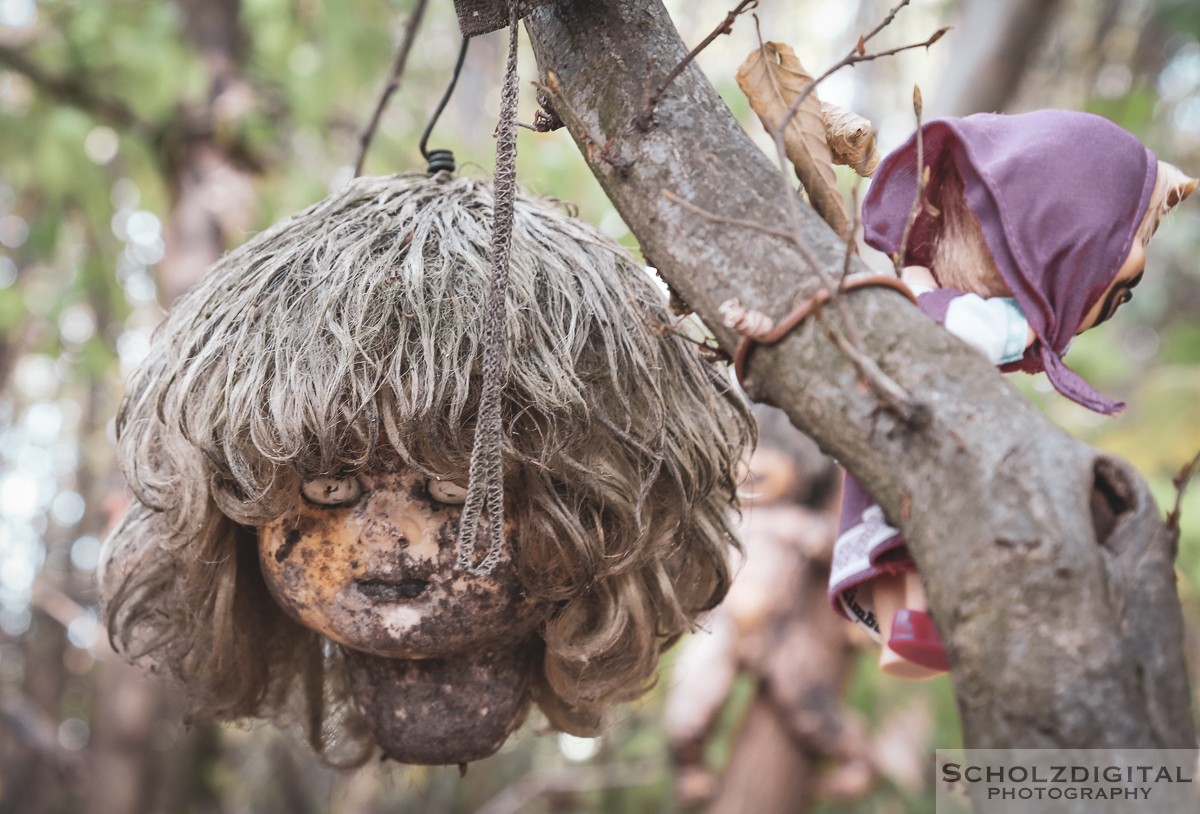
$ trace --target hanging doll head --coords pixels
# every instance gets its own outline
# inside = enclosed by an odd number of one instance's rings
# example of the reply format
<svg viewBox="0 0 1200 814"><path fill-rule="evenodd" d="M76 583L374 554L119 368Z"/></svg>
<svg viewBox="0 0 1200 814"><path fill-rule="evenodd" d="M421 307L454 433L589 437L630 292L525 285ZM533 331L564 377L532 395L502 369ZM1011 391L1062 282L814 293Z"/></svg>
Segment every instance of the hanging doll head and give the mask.
<svg viewBox="0 0 1200 814"><path fill-rule="evenodd" d="M925 163L930 172L924 205L917 214L905 250L904 263L928 266L941 286L988 296L1015 296L1038 339L1017 366L1031 372L1044 370L1055 387L1070 398L1100 412L1111 413L1120 407L1096 392L1062 363L1061 356L1074 335L1110 317L1140 278L1144 249L1163 215L1195 189L1197 181L1158 159L1133 136L1103 117L1074 111L1045 110L1019 115L984 114L931 121L922 130ZM916 135L881 163L863 205L865 241L892 256L899 251L917 188Z"/></svg>
<svg viewBox="0 0 1200 814"><path fill-rule="evenodd" d="M494 753L535 702L558 729L593 734L607 705L644 692L661 650L723 596L728 583L726 513L734 494L736 464L753 433L745 407L725 376L700 359L693 344L661 329L668 319L657 287L618 246L549 203L518 197L505 320L507 355L502 401L505 519L503 556L491 573L471 574L456 564L458 524L475 426L492 199L488 184L444 174L363 179L230 253L172 310L149 357L133 377L118 419L121 464L137 499L107 544L101 591L114 640L124 652L181 681L198 717L267 717L304 727L313 746L333 763L365 759L374 744L404 762L461 763Z"/></svg>

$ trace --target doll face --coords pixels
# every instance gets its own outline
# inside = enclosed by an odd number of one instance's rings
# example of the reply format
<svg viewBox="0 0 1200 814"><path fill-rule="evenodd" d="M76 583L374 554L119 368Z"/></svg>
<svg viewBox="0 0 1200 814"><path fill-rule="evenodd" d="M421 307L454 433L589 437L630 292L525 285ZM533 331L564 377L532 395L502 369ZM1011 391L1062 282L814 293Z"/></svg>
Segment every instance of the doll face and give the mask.
<svg viewBox="0 0 1200 814"><path fill-rule="evenodd" d="M1132 298L1133 290L1140 282L1143 276L1145 265L1145 249L1140 241L1135 240L1128 256L1112 283L1098 299L1081 323L1078 332L1080 333L1101 323L1112 317L1120 306Z"/></svg>
<svg viewBox="0 0 1200 814"><path fill-rule="evenodd" d="M436 658L476 648L506 646L526 638L538 622L533 602L525 597L507 547L494 571L481 577L457 568L458 525L466 490L459 484L428 479L414 470L399 468L386 471L371 470L341 479L322 478L304 483L290 509L258 532L261 569L274 598L294 619L349 648L391 658Z"/></svg>

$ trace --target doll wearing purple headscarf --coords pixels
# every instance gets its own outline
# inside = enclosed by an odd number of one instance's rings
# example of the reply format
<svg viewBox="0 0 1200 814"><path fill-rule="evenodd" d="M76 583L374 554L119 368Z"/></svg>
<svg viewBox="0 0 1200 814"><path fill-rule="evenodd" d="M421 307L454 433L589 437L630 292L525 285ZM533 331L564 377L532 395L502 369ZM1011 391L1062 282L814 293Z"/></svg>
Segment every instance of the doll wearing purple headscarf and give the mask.
<svg viewBox="0 0 1200 814"><path fill-rule="evenodd" d="M1161 162L1133 136L1103 117L1079 112L1048 110L1013 116L987 114L931 121L922 130L925 163L929 170L925 205L919 210L904 250L905 279L917 295L923 311L984 353L1005 371L1044 372L1059 393L1095 411L1109 416L1124 407L1097 392L1061 359L1074 336L1112 316L1141 278L1145 247L1163 214L1189 194L1197 183L1170 165ZM917 678L946 670L947 661L902 538L853 478L847 475L839 537L831 576L830 597L836 610L870 630L884 645L883 668L896 675ZM881 162L863 205L864 240L890 256L898 254L917 188L916 135Z"/></svg>

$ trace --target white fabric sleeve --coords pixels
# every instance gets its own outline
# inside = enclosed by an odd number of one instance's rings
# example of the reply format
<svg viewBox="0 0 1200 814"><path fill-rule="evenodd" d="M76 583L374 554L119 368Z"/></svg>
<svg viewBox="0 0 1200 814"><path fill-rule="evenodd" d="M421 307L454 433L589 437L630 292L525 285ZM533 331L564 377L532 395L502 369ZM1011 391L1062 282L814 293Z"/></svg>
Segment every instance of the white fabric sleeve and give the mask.
<svg viewBox="0 0 1200 814"><path fill-rule="evenodd" d="M1014 298L1002 297L984 298L974 294L964 294L952 300L947 308L944 326L948 331L979 350L994 364L999 365L1016 361L1022 358L1026 350L1029 326L1021 308Z"/></svg>

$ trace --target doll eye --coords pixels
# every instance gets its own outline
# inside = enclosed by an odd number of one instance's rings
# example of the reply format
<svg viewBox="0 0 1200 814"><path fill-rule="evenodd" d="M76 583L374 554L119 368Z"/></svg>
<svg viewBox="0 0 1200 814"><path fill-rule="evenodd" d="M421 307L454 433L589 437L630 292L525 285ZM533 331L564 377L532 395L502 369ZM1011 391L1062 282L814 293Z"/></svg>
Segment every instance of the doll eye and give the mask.
<svg viewBox="0 0 1200 814"><path fill-rule="evenodd" d="M450 505L460 505L466 502L467 488L452 481L431 478L427 482L427 493L432 500L439 503Z"/></svg>
<svg viewBox="0 0 1200 814"><path fill-rule="evenodd" d="M318 478L304 483L301 490L302 496L309 501L320 506L343 506L355 502L362 495L362 487L360 481L356 478L352 476L341 479L329 478Z"/></svg>

